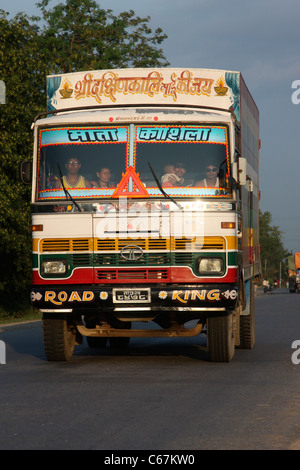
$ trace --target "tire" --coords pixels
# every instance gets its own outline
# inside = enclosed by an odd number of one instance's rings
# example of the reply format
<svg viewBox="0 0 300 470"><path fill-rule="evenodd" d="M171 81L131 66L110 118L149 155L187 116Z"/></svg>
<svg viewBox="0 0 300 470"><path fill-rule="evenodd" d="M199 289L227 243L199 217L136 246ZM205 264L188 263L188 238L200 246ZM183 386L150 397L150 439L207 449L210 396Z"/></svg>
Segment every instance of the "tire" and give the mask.
<svg viewBox="0 0 300 470"><path fill-rule="evenodd" d="M73 354L75 345L76 337L76 329L67 323L66 319L49 318L45 317L47 318L43 318L43 330L44 348L46 356L48 361L69 361Z"/></svg>
<svg viewBox="0 0 300 470"><path fill-rule="evenodd" d="M250 313L247 315L240 315L240 340L239 349L253 349L255 342L255 308L254 289L254 285L252 279L250 282Z"/></svg>
<svg viewBox="0 0 300 470"><path fill-rule="evenodd" d="M233 314L231 314L222 316L210 317L207 320L207 336L208 346L209 360L215 362L230 362L234 355L235 347L235 343L233 323Z"/></svg>

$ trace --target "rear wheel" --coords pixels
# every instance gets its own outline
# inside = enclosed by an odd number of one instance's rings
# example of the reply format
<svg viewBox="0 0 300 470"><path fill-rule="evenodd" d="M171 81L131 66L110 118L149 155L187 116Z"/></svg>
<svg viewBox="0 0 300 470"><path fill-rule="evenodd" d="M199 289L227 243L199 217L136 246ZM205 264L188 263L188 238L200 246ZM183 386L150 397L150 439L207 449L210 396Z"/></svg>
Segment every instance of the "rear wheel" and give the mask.
<svg viewBox="0 0 300 470"><path fill-rule="evenodd" d="M76 339L76 327L72 325L69 325L66 319L49 318L45 316L43 318L43 330L44 348L46 355L48 361L69 361L73 355Z"/></svg>
<svg viewBox="0 0 300 470"><path fill-rule="evenodd" d="M234 356L235 342L234 335L233 318L233 314L221 316L211 317L207 319L207 335L209 358L210 361L219 362L230 362Z"/></svg>

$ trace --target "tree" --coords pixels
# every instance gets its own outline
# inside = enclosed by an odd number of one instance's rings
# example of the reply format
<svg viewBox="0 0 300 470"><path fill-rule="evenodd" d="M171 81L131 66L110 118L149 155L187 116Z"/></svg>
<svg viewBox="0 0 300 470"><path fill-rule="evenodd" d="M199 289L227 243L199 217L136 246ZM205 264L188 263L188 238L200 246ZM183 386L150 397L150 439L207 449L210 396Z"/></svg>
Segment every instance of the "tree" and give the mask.
<svg viewBox="0 0 300 470"><path fill-rule="evenodd" d="M44 102L43 89L44 76L46 71L43 59L39 50L39 41L38 28L30 23L26 15L19 14L11 21L7 20L7 15L0 9L0 61L1 79L6 83L6 103L0 106L0 127L1 131L0 148L0 219L1 231L0 240L1 258L0 287L1 305L10 306L23 302L25 298L29 299L28 290L31 268L30 239L30 190L17 181L18 164L25 159L29 159L32 154L32 137L30 128L34 115L43 109Z"/></svg>
<svg viewBox="0 0 300 470"><path fill-rule="evenodd" d="M132 66L153 67L168 65L162 51L158 47L166 37L158 27L154 32L148 27L149 17L143 18L136 17L133 11L121 13L118 17L113 15L111 10L103 10L93 0L66 0L50 10L47 9L50 0L43 0L39 3L45 26L40 26L40 17L30 17L20 13L10 20L7 13L0 9L0 79L6 84L6 105L0 104L0 127L1 131L0 148L0 222L1 230L0 237L1 263L3 267L0 273L0 306L13 308L24 307L24 302L29 299L29 289L31 282L30 188L22 185L18 180L17 174L20 161L31 159L33 142L31 124L35 116L46 109L46 75L70 71Z"/></svg>
<svg viewBox="0 0 300 470"><path fill-rule="evenodd" d="M283 234L277 226L271 226L272 218L271 212L267 211L263 213L260 210L259 215L260 238L261 254L262 274L272 279L279 278L279 272L280 262L285 270L285 261L289 253L283 246L282 237Z"/></svg>
<svg viewBox="0 0 300 470"><path fill-rule="evenodd" d="M49 0L42 0L38 5L41 10L45 25L43 31L43 48L48 60L52 65L52 73L63 73L82 70L90 70L129 67L157 67L169 65L165 58L161 49L157 48L167 36L162 32L161 28L157 28L154 33L148 25L150 17L143 18L135 17L135 11L123 12L118 16L114 16L111 10L102 10L95 0L67 0L48 10Z"/></svg>

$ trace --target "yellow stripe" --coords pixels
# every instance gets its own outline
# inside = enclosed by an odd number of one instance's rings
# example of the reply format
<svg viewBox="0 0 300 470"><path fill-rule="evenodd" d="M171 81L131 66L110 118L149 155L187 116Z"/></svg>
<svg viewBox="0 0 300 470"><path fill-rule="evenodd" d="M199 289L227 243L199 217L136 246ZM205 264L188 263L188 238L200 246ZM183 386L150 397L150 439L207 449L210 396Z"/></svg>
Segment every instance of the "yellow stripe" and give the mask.
<svg viewBox="0 0 300 470"><path fill-rule="evenodd" d="M227 249L230 250L238 250L238 237L234 236L226 236L227 244Z"/></svg>
<svg viewBox="0 0 300 470"><path fill-rule="evenodd" d="M38 252L38 246L40 239L38 238L33 238L32 241L32 251L34 252Z"/></svg>
<svg viewBox="0 0 300 470"><path fill-rule="evenodd" d="M118 251L127 245L139 245L143 250L152 251L173 251L192 250L196 251L201 250L225 250L227 241L227 249L232 250L237 250L237 237L233 236L227 236L226 238L219 236L207 236L205 237L187 237L145 238L107 238L103 239L97 238L77 238L71 239L67 238L33 239L33 251L37 252L39 247L41 252L72 252L81 251L90 252L94 250L95 252L108 251Z"/></svg>

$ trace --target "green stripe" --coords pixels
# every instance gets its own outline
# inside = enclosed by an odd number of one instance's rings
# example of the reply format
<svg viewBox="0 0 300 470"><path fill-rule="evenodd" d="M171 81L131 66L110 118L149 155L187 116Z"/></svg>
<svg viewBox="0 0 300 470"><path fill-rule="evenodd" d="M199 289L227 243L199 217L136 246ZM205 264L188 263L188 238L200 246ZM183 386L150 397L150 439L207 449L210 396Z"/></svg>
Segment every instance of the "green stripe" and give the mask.
<svg viewBox="0 0 300 470"><path fill-rule="evenodd" d="M151 267L160 266L190 266L196 274L196 262L198 257L217 257L222 258L226 268L226 252L194 252L180 251L176 252L172 252L152 253L144 253L143 257L135 262L123 260L118 253L113 252L109 253L94 254L90 253L69 254L55 253L40 255L40 267L43 260L58 259L66 259L69 267L66 277L70 275L74 268L81 267L130 267L147 266ZM238 252L227 252L228 266L234 266L238 265ZM38 268L38 254L32 254L32 265L34 269Z"/></svg>

